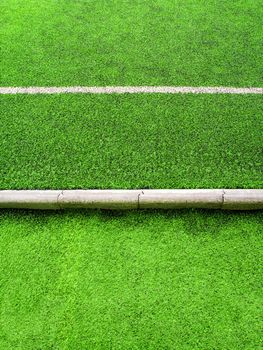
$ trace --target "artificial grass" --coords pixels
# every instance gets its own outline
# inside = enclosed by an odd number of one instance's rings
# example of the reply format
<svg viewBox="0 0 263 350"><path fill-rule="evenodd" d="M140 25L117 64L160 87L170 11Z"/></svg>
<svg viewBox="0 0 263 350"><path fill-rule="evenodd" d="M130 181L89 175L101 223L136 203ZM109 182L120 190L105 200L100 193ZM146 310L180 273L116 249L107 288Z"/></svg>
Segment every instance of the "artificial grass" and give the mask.
<svg viewBox="0 0 263 350"><path fill-rule="evenodd" d="M131 188L262 188L261 155L262 96L214 95L142 95L77 95L1 96L0 141L0 189Z"/></svg>
<svg viewBox="0 0 263 350"><path fill-rule="evenodd" d="M99 1L51 0L1 0L0 7L0 86L57 85L166 85L215 86L219 85L242 86L262 86L262 23L263 9L261 0L223 0L219 1L209 0L196 1L166 0L130 1L118 0Z"/></svg>
<svg viewBox="0 0 263 350"><path fill-rule="evenodd" d="M0 215L0 300L1 304L0 323L0 348L7 349L202 349L257 349L260 342L260 316L262 268L259 262L262 257L262 212L224 213L216 211L120 212L69 211L65 212L40 212L1 210Z"/></svg>

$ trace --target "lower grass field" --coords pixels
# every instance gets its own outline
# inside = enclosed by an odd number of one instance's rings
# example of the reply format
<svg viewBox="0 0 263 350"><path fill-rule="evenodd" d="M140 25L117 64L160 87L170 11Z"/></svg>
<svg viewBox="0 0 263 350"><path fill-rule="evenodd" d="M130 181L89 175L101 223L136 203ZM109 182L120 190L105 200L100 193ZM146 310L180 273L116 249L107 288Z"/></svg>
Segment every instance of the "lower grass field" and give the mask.
<svg viewBox="0 0 263 350"><path fill-rule="evenodd" d="M233 188L262 188L262 93L230 94L227 87L253 89L262 88L262 25L263 9L261 0L106 0L0 0L0 190L37 189ZM0 209L0 349L35 350L87 349L154 350L254 350L260 348L262 289L262 212L234 212L191 210L163 211L25 211ZM218 94L75 94L41 95L3 94L1 88L30 87L75 87L79 86L94 87L116 86L185 87L223 87L227 92Z"/></svg>
<svg viewBox="0 0 263 350"><path fill-rule="evenodd" d="M13 211L1 210L0 215L0 282L1 288L0 349L7 349L234 349L257 349L259 344L262 269L259 263L262 257L262 213L225 213L217 211L199 211L183 210L179 211L105 212L84 211L50 212Z"/></svg>

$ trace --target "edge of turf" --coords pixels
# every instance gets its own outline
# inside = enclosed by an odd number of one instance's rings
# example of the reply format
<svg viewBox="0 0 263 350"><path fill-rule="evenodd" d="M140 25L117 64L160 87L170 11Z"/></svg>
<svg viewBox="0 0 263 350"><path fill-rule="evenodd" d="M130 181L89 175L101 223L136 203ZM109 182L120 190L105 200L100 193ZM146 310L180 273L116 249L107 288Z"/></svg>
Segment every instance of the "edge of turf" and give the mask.
<svg viewBox="0 0 263 350"><path fill-rule="evenodd" d="M57 209L79 208L102 209L166 209L193 208L235 210L248 210L263 209L263 189L170 189L159 189L145 190L141 189L135 190L110 190L0 190L0 208L29 209Z"/></svg>

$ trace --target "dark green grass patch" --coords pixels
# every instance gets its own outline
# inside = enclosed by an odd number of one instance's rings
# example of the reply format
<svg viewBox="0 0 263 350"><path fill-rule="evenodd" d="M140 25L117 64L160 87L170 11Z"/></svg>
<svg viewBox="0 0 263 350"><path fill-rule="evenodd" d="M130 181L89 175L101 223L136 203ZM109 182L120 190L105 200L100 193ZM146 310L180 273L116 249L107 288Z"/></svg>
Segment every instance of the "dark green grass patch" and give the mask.
<svg viewBox="0 0 263 350"><path fill-rule="evenodd" d="M145 1L131 0L84 1L68 0L26 0L0 0L0 86L57 85L187 85L196 86L205 85L262 86L262 25L263 9L261 0L223 0L219 1L209 0L149 0Z"/></svg>
<svg viewBox="0 0 263 350"><path fill-rule="evenodd" d="M262 96L196 95L58 95L47 96L1 96L0 141L0 189L119 188L260 188L262 184L262 145L261 141L262 119Z"/></svg>
<svg viewBox="0 0 263 350"><path fill-rule="evenodd" d="M0 345L1 349L185 349L230 349L256 349L260 341L260 316L262 269L260 263L262 256L262 213L232 213L192 211L160 212L119 212L115 213L80 211L50 213L46 212L2 211L0 213Z"/></svg>

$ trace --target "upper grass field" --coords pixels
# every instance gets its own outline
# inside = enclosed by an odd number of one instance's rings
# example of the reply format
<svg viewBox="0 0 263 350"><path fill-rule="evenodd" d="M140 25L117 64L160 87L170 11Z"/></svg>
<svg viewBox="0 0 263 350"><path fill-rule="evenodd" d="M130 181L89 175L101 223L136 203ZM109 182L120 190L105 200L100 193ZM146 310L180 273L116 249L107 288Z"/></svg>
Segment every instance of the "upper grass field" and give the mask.
<svg viewBox="0 0 263 350"><path fill-rule="evenodd" d="M260 137L262 121L262 96L197 95L179 96L141 94L134 96L51 95L43 96L0 96L0 189L101 188L260 188L262 184L262 150ZM216 1L173 1L169 0L153 1L40 1L2 0L0 6L0 86L134 85L247 86L262 86L261 14L262 6L260 0Z"/></svg>
<svg viewBox="0 0 263 350"><path fill-rule="evenodd" d="M149 0L145 1L131 0L89 0L85 1L67 0L0 0L0 86L21 86L36 85L40 86L69 85L168 85L215 86L219 85L230 86L263 86L262 71L263 52L262 47L262 26L263 8L261 0Z"/></svg>
<svg viewBox="0 0 263 350"><path fill-rule="evenodd" d="M119 212L112 213L84 211L52 212L8 211L1 210L0 215L0 348L8 350L49 350L54 349L80 350L84 349L153 350L171 349L186 350L259 350L261 325L260 310L262 295L262 267L260 263L262 256L262 213L225 213L217 211Z"/></svg>

